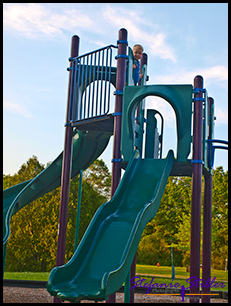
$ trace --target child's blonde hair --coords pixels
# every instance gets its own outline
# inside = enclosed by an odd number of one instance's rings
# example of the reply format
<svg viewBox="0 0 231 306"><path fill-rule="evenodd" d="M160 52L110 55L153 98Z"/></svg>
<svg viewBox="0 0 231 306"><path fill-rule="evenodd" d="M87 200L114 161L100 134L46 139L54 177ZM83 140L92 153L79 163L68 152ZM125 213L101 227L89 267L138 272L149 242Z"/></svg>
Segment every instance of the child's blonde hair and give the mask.
<svg viewBox="0 0 231 306"><path fill-rule="evenodd" d="M138 50L142 52L142 54L144 50L142 46L138 44L135 44L133 47L133 51L136 50Z"/></svg>

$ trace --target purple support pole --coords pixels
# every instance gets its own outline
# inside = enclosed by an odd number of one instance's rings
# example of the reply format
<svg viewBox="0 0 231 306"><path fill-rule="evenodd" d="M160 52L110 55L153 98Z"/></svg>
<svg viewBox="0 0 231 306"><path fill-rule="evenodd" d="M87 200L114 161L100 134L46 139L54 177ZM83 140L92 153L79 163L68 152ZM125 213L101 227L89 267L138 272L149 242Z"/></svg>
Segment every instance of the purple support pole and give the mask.
<svg viewBox="0 0 231 306"><path fill-rule="evenodd" d="M61 194L60 203L58 235L57 249L56 260L56 266L59 266L65 264L65 259L66 237L66 233L68 213L69 192L70 186L71 171L72 161L72 150L73 130L72 126L67 125L65 128L65 135L63 157L62 171L61 182ZM79 48L79 37L76 35L72 37L71 52L71 57L75 57L78 56ZM71 80L72 74L70 70L69 79L69 85L68 90L67 105L66 122L68 122L69 114L70 97L71 85ZM54 297L54 303L60 303L61 301L56 297ZM72 67L72 61L69 66Z"/></svg>
<svg viewBox="0 0 231 306"><path fill-rule="evenodd" d="M136 267L136 260L137 254L136 252L130 269L130 275L131 279L135 277ZM134 300L135 288L131 289L130 290L130 303L134 303Z"/></svg>
<svg viewBox="0 0 231 306"><path fill-rule="evenodd" d="M211 276L211 231L212 209L212 175L208 173L204 177L204 205L203 226L203 246L202 267L202 279L206 282ZM210 296L208 295L203 295L202 298L202 303L210 303ZM203 287L202 289L202 293L205 294L209 294L210 292L210 287Z"/></svg>
<svg viewBox="0 0 231 306"><path fill-rule="evenodd" d="M130 269L130 277L131 279L135 277L136 267L136 252ZM140 63L141 68L141 70L144 64L147 65L147 54L143 52L141 60L141 65ZM130 303L134 303L134 300L135 288L134 288L130 290ZM139 113L140 105L138 105L137 108L136 113L136 117L140 118L139 117ZM141 79L138 84L141 85ZM138 119L137 122L138 124Z"/></svg>
<svg viewBox="0 0 231 306"><path fill-rule="evenodd" d="M147 61L148 57L146 53L143 53L141 59L141 66L140 64L141 68L141 70L144 64L147 65ZM141 85L140 82L139 80L139 85Z"/></svg>
<svg viewBox="0 0 231 306"><path fill-rule="evenodd" d="M202 267L202 278L205 282L206 281L211 277L211 239L212 205L212 176L210 173L206 173L204 177L204 203L203 226L203 244ZM203 295L202 298L202 303L210 303L210 296L208 295ZM209 98L209 116L211 116L211 109L212 105L214 102L213 98ZM202 288L202 293L205 294L209 294L210 292L210 287L207 288L205 287ZM209 132L208 139L212 138L211 132L211 128L209 126Z"/></svg>
<svg viewBox="0 0 231 306"><path fill-rule="evenodd" d="M121 173L121 165L118 161L121 157L121 134L122 116L115 116L114 123L114 133L113 156L114 161L112 165L112 179L111 192L111 196L113 196L115 192L120 181ZM126 59L123 57L119 57L117 60L116 86L116 91L123 90L125 85L126 63ZM123 97L122 95L116 95L115 102L115 113L122 113L122 109ZM126 43L120 43L118 46L118 55L126 55L127 47ZM118 40L127 41L127 29L119 29L119 36Z"/></svg>
<svg viewBox="0 0 231 306"><path fill-rule="evenodd" d="M114 135L112 169L111 197L113 196L119 184L121 175L121 162L119 162L121 158L121 134L122 116L115 116L114 121ZM127 30L123 28L119 30L118 40L122 42L118 44L118 53L119 57L117 59L116 87L116 91L123 90L125 85L126 65L126 58L120 55L127 55L127 44L123 41L127 41ZM123 95L116 95L115 102L115 113L122 113L122 109ZM116 298L115 294L111 294L106 302L107 303L115 303Z"/></svg>
<svg viewBox="0 0 231 306"><path fill-rule="evenodd" d="M201 219L201 197L202 175L202 143L203 121L203 109L202 92L194 93L194 110L193 133L193 143L192 178L192 196L191 219L191 242L190 265L190 277L196 277L198 280L200 277L200 241ZM196 76L194 79L194 88L203 88L203 78L200 76ZM190 290L190 294L198 294L200 289L194 286ZM190 303L199 303L199 299L192 298L190 298Z"/></svg>

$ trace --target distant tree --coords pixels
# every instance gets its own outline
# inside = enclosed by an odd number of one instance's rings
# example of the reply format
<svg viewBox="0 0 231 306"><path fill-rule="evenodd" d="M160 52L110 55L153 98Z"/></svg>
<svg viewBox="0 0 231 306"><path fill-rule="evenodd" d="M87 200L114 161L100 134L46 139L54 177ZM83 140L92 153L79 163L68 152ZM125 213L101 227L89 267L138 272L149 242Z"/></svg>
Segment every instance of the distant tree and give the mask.
<svg viewBox="0 0 231 306"><path fill-rule="evenodd" d="M61 187L59 187L26 206L13 216L11 220L11 234L8 240L5 271L49 271L55 266L56 258L58 224ZM80 216L79 239L81 239L97 208L105 202L106 198L97 192L90 183L83 181L82 196ZM78 198L79 178L77 176L71 180L69 204L68 209L68 217L65 260L68 261L73 254L74 248L76 217ZM19 172L11 176L3 176L3 185L9 187L34 177L42 171L46 167L39 163L37 157L34 156L21 166Z"/></svg>
<svg viewBox="0 0 231 306"><path fill-rule="evenodd" d="M220 269L225 269L225 259L228 258L228 171L224 172L223 167L218 167L214 170L213 181L213 191L212 204L213 202L212 211L212 264L213 268Z"/></svg>
<svg viewBox="0 0 231 306"><path fill-rule="evenodd" d="M12 175L4 175L3 173L3 190L33 178L37 176L39 173L45 169L45 166L42 164L40 164L37 157L33 155L32 157L28 159L26 163L23 163L17 173Z"/></svg>
<svg viewBox="0 0 231 306"><path fill-rule="evenodd" d="M173 242L174 248L174 264L179 266L183 265L185 266L190 264L191 225L191 177L169 177L160 205L158 212L152 221L148 223L142 235L137 252L137 262L141 262L147 264L157 263L170 265L170 257L169 248L164 249L169 245L170 238ZM228 258L228 171L224 172L223 167L219 167L214 170L213 177L212 219L212 268L224 269L225 265L225 259ZM202 257L203 225L203 204L202 202L201 217L201 259ZM202 182L202 193L203 191L203 180Z"/></svg>
<svg viewBox="0 0 231 306"><path fill-rule="evenodd" d="M11 175L7 175L3 174L3 190L11 187L12 186L11 183Z"/></svg>
<svg viewBox="0 0 231 306"><path fill-rule="evenodd" d="M57 241L58 217L59 211L60 191L60 187L59 187L26 206L13 216L11 220L11 234L8 240L7 247L6 265L5 270L8 271L32 271L37 272L50 271L55 264Z"/></svg>
<svg viewBox="0 0 231 306"><path fill-rule="evenodd" d="M82 193L80 213L79 227L78 236L78 244L83 236L97 209L106 201L105 197L98 193L89 183L84 180L82 184ZM69 260L73 254L74 250L75 234L76 219L78 198L78 192L79 182L77 177L71 180L69 204L68 217L67 232L66 253L66 260Z"/></svg>
<svg viewBox="0 0 231 306"><path fill-rule="evenodd" d="M190 265L191 215L191 177L169 177L157 214L146 226L137 249L137 262L147 264L171 265L170 240L173 242L174 266ZM11 224L11 233L8 243L5 271L49 271L55 266L60 198L60 186L25 207L12 217ZM222 167L214 169L213 182L212 227L212 268L225 269L225 260L228 256L228 171L224 171ZM110 198L110 190L111 176L108 169L102 160L96 160L83 174L82 195L78 241L82 238L96 210L106 201ZM79 184L79 175L71 180L69 202L65 261L67 261L72 257L74 250L75 231ZM34 177L44 170L45 166L39 163L37 156L32 156L27 162L22 165L17 173L13 175L3 175L3 189L7 188ZM202 205L202 221L203 219L203 203ZM201 232L201 240L204 234ZM201 222L201 231L203 226Z"/></svg>
<svg viewBox="0 0 231 306"><path fill-rule="evenodd" d="M158 262L162 265L171 265L171 255L169 246L171 239L174 244L179 244L180 242L175 235L178 233L179 227L183 221L183 214L189 214L190 212L191 178L185 177L169 177L159 208L155 217L147 224L138 247L137 256L137 261L149 264L150 262L147 258L152 258L154 265ZM180 249L174 248L174 264L178 266L182 265L183 251ZM146 253L150 254L148 256L144 255Z"/></svg>
<svg viewBox="0 0 231 306"><path fill-rule="evenodd" d="M111 189L111 175L108 168L105 163L102 159L97 159L90 167L83 172L83 177L85 181L92 185L95 190L103 196L109 200L110 199Z"/></svg>

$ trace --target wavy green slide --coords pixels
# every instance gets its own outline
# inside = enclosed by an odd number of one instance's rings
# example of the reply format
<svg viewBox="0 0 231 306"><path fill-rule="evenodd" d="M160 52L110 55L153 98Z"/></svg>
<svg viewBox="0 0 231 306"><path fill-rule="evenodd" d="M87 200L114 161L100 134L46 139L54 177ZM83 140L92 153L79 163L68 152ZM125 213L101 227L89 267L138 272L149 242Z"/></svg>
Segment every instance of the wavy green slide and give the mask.
<svg viewBox="0 0 231 306"><path fill-rule="evenodd" d="M123 177L112 199L101 206L96 212L79 245L70 261L64 265L53 269L50 274L47 285L47 290L51 295L56 296L62 300L68 300L72 302L77 302L85 299L98 301L103 300L120 288L128 274L133 259L140 239L143 231L146 225L155 215L158 209L174 160L174 155L171 149L165 159L143 159L139 157L138 151L134 151Z"/></svg>
<svg viewBox="0 0 231 306"><path fill-rule="evenodd" d="M60 186L61 182L61 178L63 154L63 151L46 169L33 179L14 186L3 191L3 246L5 245L10 234L10 219L15 213L28 204L52 190ZM73 134L72 166L71 178L75 176L81 171L87 168L99 157L106 147L112 134L111 132L93 131L82 131L76 130Z"/></svg>

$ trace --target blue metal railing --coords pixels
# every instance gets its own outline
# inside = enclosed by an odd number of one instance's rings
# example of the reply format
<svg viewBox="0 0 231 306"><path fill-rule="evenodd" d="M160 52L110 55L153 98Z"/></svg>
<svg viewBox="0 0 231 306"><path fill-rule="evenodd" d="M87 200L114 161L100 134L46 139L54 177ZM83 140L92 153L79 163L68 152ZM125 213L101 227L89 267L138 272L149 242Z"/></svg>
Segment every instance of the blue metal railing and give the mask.
<svg viewBox="0 0 231 306"><path fill-rule="evenodd" d="M92 118L96 119L99 117L106 116L110 110L111 92L110 88L112 83L115 87L116 77L116 68L112 67L113 49L118 47L114 45L110 45L99 49L74 58L69 58L72 63L72 67L67 69L72 72L71 83L70 101L68 123L74 126Z"/></svg>
<svg viewBox="0 0 231 306"><path fill-rule="evenodd" d="M211 169L213 167L215 155L215 149L223 149L228 150L228 141L217 139L207 139L206 142L207 142L209 146L208 151L208 158L209 168ZM213 145L213 143L219 143L224 144L227 146L223 146Z"/></svg>

